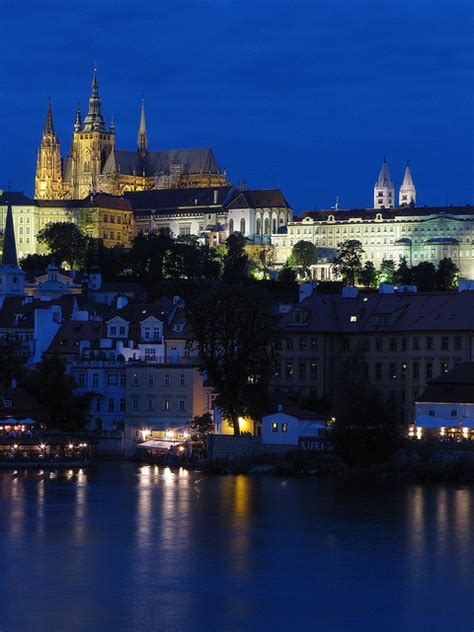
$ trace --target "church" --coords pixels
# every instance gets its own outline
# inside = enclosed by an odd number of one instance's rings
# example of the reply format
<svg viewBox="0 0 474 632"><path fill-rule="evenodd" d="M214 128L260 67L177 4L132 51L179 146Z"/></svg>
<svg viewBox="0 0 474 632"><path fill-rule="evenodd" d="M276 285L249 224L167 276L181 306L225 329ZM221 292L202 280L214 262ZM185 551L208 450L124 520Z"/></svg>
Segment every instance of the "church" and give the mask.
<svg viewBox="0 0 474 632"><path fill-rule="evenodd" d="M81 199L98 192L121 196L124 192L157 189L226 186L227 182L226 171L221 171L210 148L201 148L178 150L149 151L148 146L144 102L142 104L136 150L119 150L115 144L115 126L112 120L107 130L102 112L96 70L94 70L88 113L82 122L80 107L78 106L73 131L72 142L69 155L61 158L60 145L54 128L51 102L48 103L46 121L38 154L35 183L35 199Z"/></svg>

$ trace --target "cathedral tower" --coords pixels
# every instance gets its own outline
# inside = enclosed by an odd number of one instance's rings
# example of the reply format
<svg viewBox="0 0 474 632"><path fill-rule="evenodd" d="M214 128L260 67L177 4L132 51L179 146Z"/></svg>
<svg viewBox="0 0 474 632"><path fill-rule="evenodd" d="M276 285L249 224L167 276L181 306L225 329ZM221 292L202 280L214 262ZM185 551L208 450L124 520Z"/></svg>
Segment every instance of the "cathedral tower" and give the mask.
<svg viewBox="0 0 474 632"><path fill-rule="evenodd" d="M415 206L416 202L416 189L414 185L410 168L408 160L407 162L404 177L399 193L399 207L408 206Z"/></svg>
<svg viewBox="0 0 474 632"><path fill-rule="evenodd" d="M106 130L104 117L101 112L101 105L96 70L94 69L91 96L89 100L89 108L82 127L81 118L79 108L76 115L71 152L71 189L70 196L74 199L82 199L98 190L107 190L106 184L99 182L104 165L108 157L113 150L115 143L114 129Z"/></svg>
<svg viewBox="0 0 474 632"><path fill-rule="evenodd" d="M394 186L389 173L386 157L385 157L377 180L374 187L374 208L394 208Z"/></svg>
<svg viewBox="0 0 474 632"><path fill-rule="evenodd" d="M62 197L62 173L60 151L60 146L54 128L53 123L51 101L49 101L48 106L45 126L43 132L41 144L38 152L35 182L35 198L40 199L56 199Z"/></svg>

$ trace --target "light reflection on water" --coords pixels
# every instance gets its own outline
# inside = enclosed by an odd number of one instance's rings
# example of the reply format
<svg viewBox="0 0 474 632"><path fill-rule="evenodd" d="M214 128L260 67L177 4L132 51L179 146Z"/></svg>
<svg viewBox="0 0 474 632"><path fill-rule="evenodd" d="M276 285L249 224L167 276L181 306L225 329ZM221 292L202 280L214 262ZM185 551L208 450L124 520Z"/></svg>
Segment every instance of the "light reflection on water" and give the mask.
<svg viewBox="0 0 474 632"><path fill-rule="evenodd" d="M87 469L56 471L0 471L0 600L0 630L141 630L145 629L230 631L307 629L338 630L419 630L471 629L474 619L471 588L474 577L473 486L426 485L372 487L327 481L236 476L210 477L198 472L124 463L106 463ZM19 611L14 604L26 598L29 606Z"/></svg>

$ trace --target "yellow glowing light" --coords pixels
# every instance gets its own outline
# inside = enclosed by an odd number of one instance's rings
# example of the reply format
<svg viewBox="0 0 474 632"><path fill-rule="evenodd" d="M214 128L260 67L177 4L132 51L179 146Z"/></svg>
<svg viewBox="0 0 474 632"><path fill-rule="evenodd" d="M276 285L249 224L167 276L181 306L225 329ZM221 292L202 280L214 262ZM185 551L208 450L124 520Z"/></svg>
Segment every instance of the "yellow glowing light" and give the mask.
<svg viewBox="0 0 474 632"><path fill-rule="evenodd" d="M463 427L462 430L462 434L464 439L468 439L469 437L469 429L467 427Z"/></svg>
<svg viewBox="0 0 474 632"><path fill-rule="evenodd" d="M416 427L416 437L417 439L421 439L422 437L422 433L423 429L420 427Z"/></svg>
<svg viewBox="0 0 474 632"><path fill-rule="evenodd" d="M68 449L73 449L73 444L70 443L68 447L70 448Z"/></svg>
<svg viewBox="0 0 474 632"><path fill-rule="evenodd" d="M40 447L43 451L44 450L46 446L45 445L43 442L41 445L40 443Z"/></svg>
<svg viewBox="0 0 474 632"><path fill-rule="evenodd" d="M179 451L182 452L186 449L182 446L179 446Z"/></svg>
<svg viewBox="0 0 474 632"><path fill-rule="evenodd" d="M16 449L14 450L18 449L18 444L14 444L13 447L13 449Z"/></svg>
<svg viewBox="0 0 474 632"><path fill-rule="evenodd" d="M441 436L445 436L446 434L446 429L445 427L441 427L440 430L440 434Z"/></svg>

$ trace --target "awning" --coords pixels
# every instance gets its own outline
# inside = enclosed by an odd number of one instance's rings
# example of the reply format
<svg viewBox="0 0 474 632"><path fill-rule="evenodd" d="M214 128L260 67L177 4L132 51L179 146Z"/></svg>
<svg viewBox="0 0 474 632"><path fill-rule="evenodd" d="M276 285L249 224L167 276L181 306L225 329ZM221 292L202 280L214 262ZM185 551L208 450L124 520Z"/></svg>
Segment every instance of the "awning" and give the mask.
<svg viewBox="0 0 474 632"><path fill-rule="evenodd" d="M22 425L35 425L38 423L37 421L30 418L26 418L26 419L19 420L19 424Z"/></svg>
<svg viewBox="0 0 474 632"><path fill-rule="evenodd" d="M183 443L182 441L172 440L151 440L137 444L137 449L152 449L165 451L169 451L171 447L177 446Z"/></svg>

